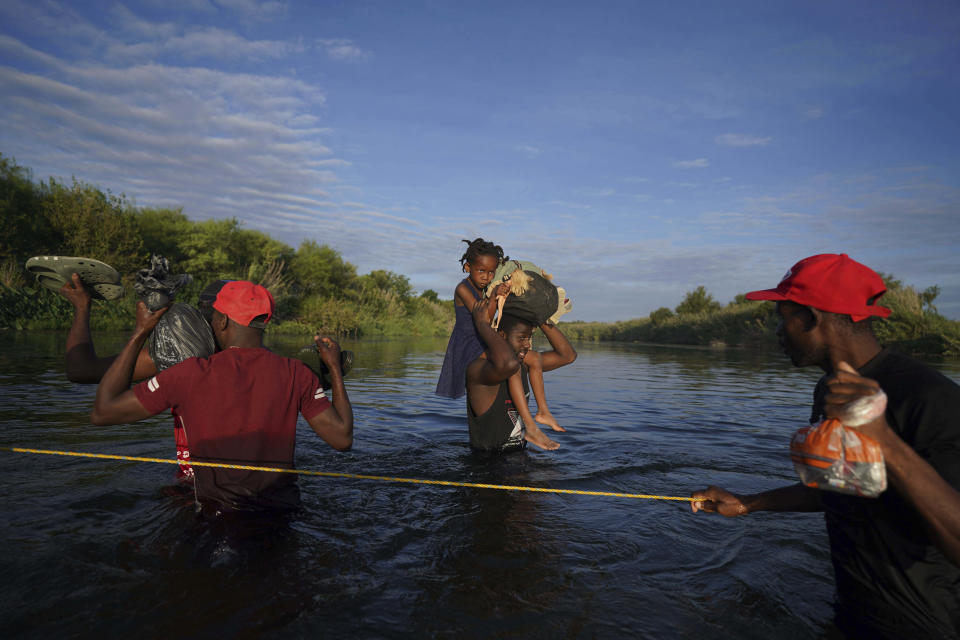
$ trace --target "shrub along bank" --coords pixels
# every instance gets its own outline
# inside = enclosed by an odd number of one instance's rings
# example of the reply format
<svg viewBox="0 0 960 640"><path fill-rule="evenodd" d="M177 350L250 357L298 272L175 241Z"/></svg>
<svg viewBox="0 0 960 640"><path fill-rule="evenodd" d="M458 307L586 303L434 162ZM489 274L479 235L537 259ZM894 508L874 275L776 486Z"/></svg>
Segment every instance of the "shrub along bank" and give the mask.
<svg viewBox="0 0 960 640"><path fill-rule="evenodd" d="M33 255L89 256L111 264L123 275L128 293L132 293L133 273L148 264L151 253L167 257L176 271L190 273L194 282L177 295L178 300L195 304L200 289L219 278L252 280L269 288L277 303L276 321L271 323L270 332L323 333L338 335L446 335L453 325L452 301L440 301L432 290L416 296L406 276L381 270L362 275L333 248L308 240L295 249L259 231L244 229L236 219L192 221L179 209L139 208L117 195L75 179L69 184L53 179L35 183L29 170L0 154L0 217L6 226L0 238L0 329L66 329L72 318L72 306L57 293L36 285L24 270L24 262ZM94 330L132 328L136 300L130 295L115 302L96 302L91 321Z"/></svg>
<svg viewBox="0 0 960 640"><path fill-rule="evenodd" d="M773 303L748 301L742 294L725 306L717 302L701 286L686 295L683 301L673 310L663 307L651 313L649 317L615 323L585 322L561 322L564 333L572 339L595 341L620 341L709 346L745 346L777 349L775 329L778 322ZM879 302L893 311L888 319L874 318L872 322L879 341L909 353L928 356L960 356L960 322L948 319L938 313L934 304L940 289L934 285L921 291L904 284L892 276L881 274L889 290Z"/></svg>
<svg viewBox="0 0 960 640"><path fill-rule="evenodd" d="M6 226L0 237L0 329L68 329L73 314L70 304L56 293L37 286L24 270L24 261L34 255L69 255L94 257L114 266L124 275L127 289L132 293L132 276L155 252L168 258L178 272L190 273L195 279L177 298L195 304L199 291L208 283L219 278L252 280L269 288L277 303L277 313L270 332L359 336L448 336L454 321L453 302L440 300L432 289L416 296L406 276L379 269L362 275L334 249L307 239L296 250L262 232L244 229L236 219L192 221L179 209L137 208L123 197L75 179L68 184L52 178L35 183L29 170L0 154L0 217ZM702 286L688 293L674 309L662 307L644 318L612 323L562 322L561 327L572 340L621 341L687 345L776 347L773 304L748 301L741 295L727 305L720 304ZM960 323L941 316L933 305L940 291L936 285L920 291L890 276L883 276L889 290L881 302L894 311L889 319L873 321L879 340L913 353L932 355L960 355ZM134 321L134 295L114 302L95 302L91 327L99 330L132 328Z"/></svg>

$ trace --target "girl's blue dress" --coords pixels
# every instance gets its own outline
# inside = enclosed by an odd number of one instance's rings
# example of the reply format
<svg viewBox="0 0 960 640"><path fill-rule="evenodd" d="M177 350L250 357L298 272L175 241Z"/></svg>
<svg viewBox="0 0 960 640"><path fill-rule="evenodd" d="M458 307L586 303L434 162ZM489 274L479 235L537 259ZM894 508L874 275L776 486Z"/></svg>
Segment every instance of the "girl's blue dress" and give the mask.
<svg viewBox="0 0 960 640"><path fill-rule="evenodd" d="M448 345L435 393L440 396L455 399L461 397L466 394L465 381L465 375L467 366L484 352L485 346L477 334L472 315L472 311L468 306L455 306L455 324ZM468 280L464 279L476 300L480 299L480 295Z"/></svg>

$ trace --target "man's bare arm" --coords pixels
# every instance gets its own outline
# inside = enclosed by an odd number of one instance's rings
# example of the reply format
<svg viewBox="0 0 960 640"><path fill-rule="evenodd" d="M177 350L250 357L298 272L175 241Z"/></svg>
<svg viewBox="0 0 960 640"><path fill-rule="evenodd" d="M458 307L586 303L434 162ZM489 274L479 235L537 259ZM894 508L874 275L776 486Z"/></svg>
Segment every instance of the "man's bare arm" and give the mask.
<svg viewBox="0 0 960 640"><path fill-rule="evenodd" d="M155 312L150 312L141 300L137 305L137 320L134 332L125 347L117 356L103 377L98 387L93 410L90 418L92 423L98 425L108 425L134 422L152 415L143 406L130 387L138 355L151 331L167 309L163 308Z"/></svg>
<svg viewBox="0 0 960 640"><path fill-rule="evenodd" d="M577 354L570 343L559 329L554 325L548 322L540 325L540 328L553 348L553 350L544 352L540 354L543 371L550 371L569 364L575 361Z"/></svg>
<svg viewBox="0 0 960 640"><path fill-rule="evenodd" d="M855 428L873 438L880 444L884 457L890 485L912 504L921 518L928 533L939 549L956 565L960 567L960 493L953 487L925 460L911 447L899 437L887 422L885 416L881 416L873 421ZM861 376L846 363L840 363L837 370L827 381L829 391L826 395L825 413L829 417L841 417L849 403L859 398L874 395L881 389L876 381Z"/></svg>
<svg viewBox="0 0 960 640"><path fill-rule="evenodd" d="M690 504L693 512L701 511L718 513L727 517L736 517L760 511L809 512L823 511L819 491L799 483L794 485L779 488L755 494L735 494L716 486L693 492L690 497L697 499Z"/></svg>
<svg viewBox="0 0 960 640"><path fill-rule="evenodd" d="M318 414L308 421L313 431L333 448L342 451L350 450L353 443L353 410L344 383L340 362L340 346L330 338L322 338L316 335L315 340L321 358L329 371L333 407Z"/></svg>
<svg viewBox="0 0 960 640"><path fill-rule="evenodd" d="M91 296L78 274L72 274L72 281L67 283L59 291L74 307L74 318L67 337L66 348L65 369L67 377L71 382L91 384L99 382L118 356L97 357L93 344L90 329ZM138 355L133 376L133 380L140 380L156 374L157 370L147 350L143 348Z"/></svg>
<svg viewBox="0 0 960 640"><path fill-rule="evenodd" d="M483 298L475 304L472 312L478 335L487 346L487 358L475 366L469 366L467 372L467 385L476 384L488 386L496 386L514 374L521 366L516 354L499 334L491 328L487 319L492 298Z"/></svg>

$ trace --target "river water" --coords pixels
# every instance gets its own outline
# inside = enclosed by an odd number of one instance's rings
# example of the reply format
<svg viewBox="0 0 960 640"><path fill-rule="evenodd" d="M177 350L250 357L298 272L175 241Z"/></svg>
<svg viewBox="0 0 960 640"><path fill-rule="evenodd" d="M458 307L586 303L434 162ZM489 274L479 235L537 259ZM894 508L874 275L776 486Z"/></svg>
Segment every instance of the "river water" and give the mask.
<svg viewBox="0 0 960 640"><path fill-rule="evenodd" d="M0 528L5 551L0 562L0 632L5 637L169 636L174 637L542 637L818 638L830 618L833 584L822 517L817 514L760 514L733 520L691 512L687 504L665 501L427 486L352 479L300 478L304 507L290 522L217 528L196 519L190 495L176 486L171 465L0 452ZM557 452L530 450L491 461L477 461L468 450L464 403L433 396L446 341L428 340L344 342L358 357L346 383L356 412L355 447L345 454L328 448L300 421L296 466L302 469L472 482L682 496L711 483L748 493L796 481L787 451L790 434L805 423L817 371L793 369L781 354L652 346L579 344L577 362L545 376L551 411L569 431L554 436L562 446ZM4 333L0 338L0 445L173 459L172 421L165 415L130 426L94 427L87 421L96 387L70 384L62 373L63 335ZM96 336L102 354L122 345L122 336ZM934 364L960 381L960 362ZM274 340L274 350L291 354L300 343Z"/></svg>

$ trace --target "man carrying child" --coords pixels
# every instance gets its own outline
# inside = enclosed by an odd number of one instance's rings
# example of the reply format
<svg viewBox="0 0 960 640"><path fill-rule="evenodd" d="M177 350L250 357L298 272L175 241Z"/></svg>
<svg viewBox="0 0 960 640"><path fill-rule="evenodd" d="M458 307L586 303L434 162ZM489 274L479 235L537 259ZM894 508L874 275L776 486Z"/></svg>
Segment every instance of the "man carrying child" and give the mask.
<svg viewBox="0 0 960 640"><path fill-rule="evenodd" d="M505 312L496 331L489 325L488 309L492 299L484 298L476 303L472 313L479 337L486 346L485 351L468 365L466 374L467 412L471 448L483 452L504 453L524 448L527 440L539 445L534 434L525 434L523 422L509 394L509 379L519 370L523 373L523 360L531 346L533 325ZM543 371L549 371L572 363L576 358L576 352L558 328L548 321L539 325L553 349L540 354ZM539 436L546 438L540 431Z"/></svg>

